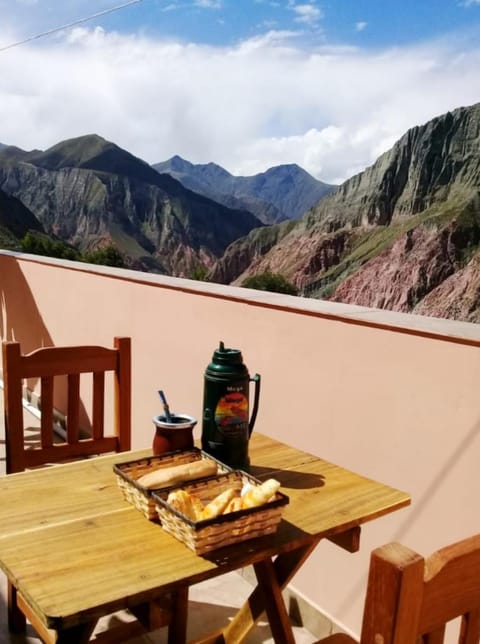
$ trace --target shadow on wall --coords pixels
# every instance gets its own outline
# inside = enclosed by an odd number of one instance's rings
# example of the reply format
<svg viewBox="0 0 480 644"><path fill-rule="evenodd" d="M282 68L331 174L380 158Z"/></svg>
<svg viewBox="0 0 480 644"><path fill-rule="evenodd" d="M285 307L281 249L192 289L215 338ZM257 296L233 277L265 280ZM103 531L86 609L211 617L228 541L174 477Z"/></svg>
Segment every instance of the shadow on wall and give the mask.
<svg viewBox="0 0 480 644"><path fill-rule="evenodd" d="M36 304L35 298L23 274L17 258L3 255L0 258L1 275L0 286L0 337L2 341L16 341L20 343L22 353L29 353L44 346L54 346L55 344L45 324ZM65 415L68 400L67 379L63 377L55 377L55 406L61 415ZM83 404L80 413L80 422L82 429L89 432L91 428L91 423ZM27 383L28 390L35 391L39 388L39 378L30 378Z"/></svg>
<svg viewBox="0 0 480 644"><path fill-rule="evenodd" d="M27 353L42 346L54 345L52 339L45 325L39 312L33 295L15 257L3 256L0 260L2 266L0 288L1 307L0 312L0 332L2 340L14 340L20 342L22 348L22 352Z"/></svg>

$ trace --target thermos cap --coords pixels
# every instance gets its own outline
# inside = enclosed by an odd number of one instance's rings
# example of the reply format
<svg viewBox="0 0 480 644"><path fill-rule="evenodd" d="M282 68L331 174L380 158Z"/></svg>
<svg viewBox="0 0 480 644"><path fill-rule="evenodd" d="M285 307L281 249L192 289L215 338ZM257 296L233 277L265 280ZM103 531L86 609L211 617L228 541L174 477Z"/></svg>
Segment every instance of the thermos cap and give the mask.
<svg viewBox="0 0 480 644"><path fill-rule="evenodd" d="M227 365L234 364L243 364L243 359L242 354L240 350L236 349L225 348L224 343L221 341L218 349L214 351L212 359L214 363Z"/></svg>

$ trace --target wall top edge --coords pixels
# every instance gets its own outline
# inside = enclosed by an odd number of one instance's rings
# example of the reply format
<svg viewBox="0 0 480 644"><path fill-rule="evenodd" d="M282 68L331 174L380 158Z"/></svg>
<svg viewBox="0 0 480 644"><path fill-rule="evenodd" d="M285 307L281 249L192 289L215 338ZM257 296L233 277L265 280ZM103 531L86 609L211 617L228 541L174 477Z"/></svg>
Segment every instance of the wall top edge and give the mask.
<svg viewBox="0 0 480 644"><path fill-rule="evenodd" d="M379 328L389 331L425 336L448 341L480 346L480 325L471 323L398 312L300 297L250 289L242 287L225 285L143 272L40 256L0 249L0 256L12 257L22 262L30 262L117 279L205 296L231 300L253 305L279 309L289 312L326 318L349 324L357 324Z"/></svg>

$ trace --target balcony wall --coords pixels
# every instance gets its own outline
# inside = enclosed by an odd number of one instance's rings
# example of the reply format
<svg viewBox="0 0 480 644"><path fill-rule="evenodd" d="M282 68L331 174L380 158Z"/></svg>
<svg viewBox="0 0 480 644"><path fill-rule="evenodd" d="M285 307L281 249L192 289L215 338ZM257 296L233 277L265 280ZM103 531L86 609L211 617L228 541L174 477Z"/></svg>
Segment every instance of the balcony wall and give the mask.
<svg viewBox="0 0 480 644"><path fill-rule="evenodd" d="M478 497L480 490L480 414L478 391L480 379L480 328L475 325L406 315L147 274L0 252L0 331L3 339L20 339L24 351L48 344L111 343L114 335L131 335L133 355L133 447L149 446L153 433L151 417L160 411L157 390L163 387L175 412L183 411L201 417L203 372L220 340L230 347L241 348L250 372L262 374L262 391L256 429L367 476L412 493L412 506L363 527L361 552L352 555L327 542L321 544L293 583L295 590L351 631L359 632L369 552L374 547L395 539L426 553L447 543L480 531Z"/></svg>

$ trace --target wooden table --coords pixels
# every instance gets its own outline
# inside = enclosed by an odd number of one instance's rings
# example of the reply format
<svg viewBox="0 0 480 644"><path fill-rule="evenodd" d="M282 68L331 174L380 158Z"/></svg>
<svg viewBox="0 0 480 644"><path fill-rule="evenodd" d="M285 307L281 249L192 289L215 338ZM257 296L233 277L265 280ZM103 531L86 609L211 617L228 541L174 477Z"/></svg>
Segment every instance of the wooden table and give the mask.
<svg viewBox="0 0 480 644"><path fill-rule="evenodd" d="M18 590L20 599L29 610L29 618L36 628L56 629L59 642L86 642L99 617L128 607L137 615L141 606L152 604L168 590L185 597L190 585L250 565L254 566L258 583L249 600L222 632L203 638L202 642L242 642L263 612L267 613L275 642L288 644L294 640L281 592L321 539L325 537L352 552L358 549L361 524L408 505L411 499L406 493L358 475L255 432L250 443L251 473L261 479L275 477L290 500L276 534L227 547L206 556L198 556L122 499L112 468L113 464L151 455L149 449L94 458L80 462L0 477L0 566ZM186 638L186 615L180 615L176 637Z"/></svg>

